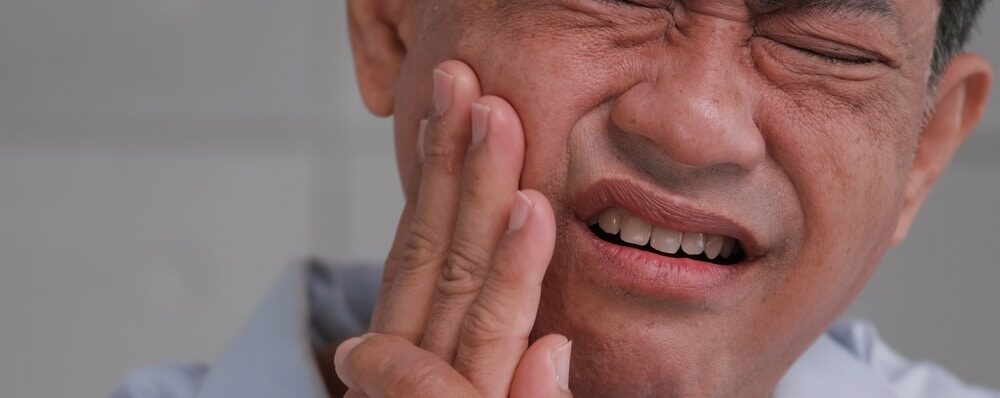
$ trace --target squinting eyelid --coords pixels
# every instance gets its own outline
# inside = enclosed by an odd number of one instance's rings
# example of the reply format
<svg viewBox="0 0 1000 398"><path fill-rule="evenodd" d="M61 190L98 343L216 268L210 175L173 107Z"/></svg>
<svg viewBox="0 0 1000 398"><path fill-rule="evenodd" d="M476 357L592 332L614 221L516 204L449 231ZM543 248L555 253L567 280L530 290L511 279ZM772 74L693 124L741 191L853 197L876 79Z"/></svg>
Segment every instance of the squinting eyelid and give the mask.
<svg viewBox="0 0 1000 398"><path fill-rule="evenodd" d="M761 55L765 58L755 58L755 62L761 62L780 67L780 69L764 68L768 70L782 70L792 74L787 76L784 72L769 77L782 79L795 78L828 78L832 81L848 81L859 82L872 81L887 72L886 65L881 63L863 64L856 65L821 59L819 55L808 55L799 50L773 40L762 37L758 37L753 45L763 51ZM786 75L780 78L779 75Z"/></svg>
<svg viewBox="0 0 1000 398"><path fill-rule="evenodd" d="M584 1L590 1L600 3L614 7L631 8L651 10L657 10L666 8L663 4L649 4L652 3L657 3L657 1L645 2L634 0L581 0Z"/></svg>
<svg viewBox="0 0 1000 398"><path fill-rule="evenodd" d="M859 64L886 63L885 58L875 52L871 51L848 44L833 41L821 38L800 38L789 35L777 35L757 35L764 38L812 55L827 58L836 61L843 61L850 64Z"/></svg>
<svg viewBox="0 0 1000 398"><path fill-rule="evenodd" d="M802 48L793 46L789 46L810 56L818 57L825 62L829 62L835 64L865 66L880 62L877 58L856 57L851 55L844 55L828 54L823 51L814 50L809 48Z"/></svg>
<svg viewBox="0 0 1000 398"><path fill-rule="evenodd" d="M884 27L876 26L847 18L828 15L798 16L782 15L773 15L757 24L754 28L755 35L789 43L796 47L805 48L821 53L843 54L851 57L872 58L879 62L892 67L898 67L898 59L899 55L895 53L900 46L892 33L884 31Z"/></svg>
<svg viewBox="0 0 1000 398"><path fill-rule="evenodd" d="M596 0L598 1L607 3L611 3L619 5L631 6L648 7L648 6L641 4L631 0Z"/></svg>

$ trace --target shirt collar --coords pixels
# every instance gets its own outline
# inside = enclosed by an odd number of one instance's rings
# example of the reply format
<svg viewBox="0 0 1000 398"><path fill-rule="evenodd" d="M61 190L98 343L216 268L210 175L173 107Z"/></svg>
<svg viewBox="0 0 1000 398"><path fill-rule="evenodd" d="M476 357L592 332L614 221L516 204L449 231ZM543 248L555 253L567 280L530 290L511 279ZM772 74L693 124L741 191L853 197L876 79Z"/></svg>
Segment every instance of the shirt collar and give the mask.
<svg viewBox="0 0 1000 398"><path fill-rule="evenodd" d="M824 334L800 356L779 382L771 398L797 398L801 397L820 398L838 398L842 397L863 398L893 398L897 396L886 383L873 369L862 362L843 346L839 344L827 334Z"/></svg>

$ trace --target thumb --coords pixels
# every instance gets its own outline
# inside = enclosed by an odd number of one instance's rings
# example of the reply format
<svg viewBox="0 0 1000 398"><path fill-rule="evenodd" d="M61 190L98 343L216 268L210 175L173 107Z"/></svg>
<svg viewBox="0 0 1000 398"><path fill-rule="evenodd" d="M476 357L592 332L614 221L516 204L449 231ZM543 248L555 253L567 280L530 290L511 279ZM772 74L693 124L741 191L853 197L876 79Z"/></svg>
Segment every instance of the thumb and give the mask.
<svg viewBox="0 0 1000 398"><path fill-rule="evenodd" d="M565 336L552 334L539 339L529 347L521 359L511 384L510 397L515 398L543 397L552 398L568 398L573 396L568 387L572 343Z"/></svg>

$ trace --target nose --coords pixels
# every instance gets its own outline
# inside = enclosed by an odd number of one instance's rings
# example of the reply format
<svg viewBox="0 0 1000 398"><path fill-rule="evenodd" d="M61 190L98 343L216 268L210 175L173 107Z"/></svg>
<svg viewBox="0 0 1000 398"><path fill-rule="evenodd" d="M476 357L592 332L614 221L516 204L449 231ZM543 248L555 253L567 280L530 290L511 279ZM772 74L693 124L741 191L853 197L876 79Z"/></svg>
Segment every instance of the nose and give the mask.
<svg viewBox="0 0 1000 398"><path fill-rule="evenodd" d="M718 56L701 57L695 56L686 61L658 67L656 78L643 81L632 87L618 98L612 109L611 121L618 128L628 134L635 134L647 137L661 147L672 160L694 168L705 168L724 165L737 166L745 170L755 168L766 156L765 142L755 123L748 84L740 75L733 62Z"/></svg>

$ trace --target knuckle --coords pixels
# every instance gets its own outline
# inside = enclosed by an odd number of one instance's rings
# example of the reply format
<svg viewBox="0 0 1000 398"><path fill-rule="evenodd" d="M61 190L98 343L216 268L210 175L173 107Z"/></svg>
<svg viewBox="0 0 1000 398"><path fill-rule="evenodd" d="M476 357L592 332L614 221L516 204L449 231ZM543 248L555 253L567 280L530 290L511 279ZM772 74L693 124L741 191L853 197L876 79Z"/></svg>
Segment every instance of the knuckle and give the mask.
<svg viewBox="0 0 1000 398"><path fill-rule="evenodd" d="M436 247L444 247L445 238L435 228L422 217L417 216L412 220L410 227L410 237L407 243L407 247L411 252L415 249L430 249Z"/></svg>
<svg viewBox="0 0 1000 398"><path fill-rule="evenodd" d="M456 235L452 242L450 252L450 259L456 266L464 268L471 274L477 277L483 277L487 273L491 259L491 250L483 247L479 244L473 242L463 235Z"/></svg>
<svg viewBox="0 0 1000 398"><path fill-rule="evenodd" d="M448 261L442 273L439 289L445 296L463 296L477 293L488 270L489 256L486 251L462 238L456 237L452 244L452 248L449 255Z"/></svg>
<svg viewBox="0 0 1000 398"><path fill-rule="evenodd" d="M507 332L510 328L506 319L497 311L486 305L482 305L477 302L464 317L463 322L462 345L468 348L475 349L491 346L500 342L511 338Z"/></svg>
<svg viewBox="0 0 1000 398"><path fill-rule="evenodd" d="M437 134L424 149L424 165L449 174L456 174L460 168L458 160L463 152L460 151L455 143L443 134Z"/></svg>
<svg viewBox="0 0 1000 398"><path fill-rule="evenodd" d="M433 264L443 257L444 247L446 247L444 240L431 226L418 218L414 220L411 226L410 235L405 245L400 265L402 269L412 271L422 268L429 264Z"/></svg>
<svg viewBox="0 0 1000 398"><path fill-rule="evenodd" d="M447 302L457 297L464 297L473 296L477 291L479 287L475 279L466 269L449 265L443 271L439 279L438 286L438 302Z"/></svg>

